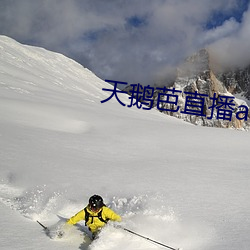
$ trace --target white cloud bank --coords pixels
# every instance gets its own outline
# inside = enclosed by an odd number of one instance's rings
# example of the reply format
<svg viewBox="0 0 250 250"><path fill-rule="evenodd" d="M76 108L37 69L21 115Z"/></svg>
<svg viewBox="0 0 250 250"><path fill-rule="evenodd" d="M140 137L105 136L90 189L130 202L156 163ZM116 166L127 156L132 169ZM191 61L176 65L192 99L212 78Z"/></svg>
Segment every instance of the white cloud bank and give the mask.
<svg viewBox="0 0 250 250"><path fill-rule="evenodd" d="M29 0L17 1L2 0L0 4L0 33L10 36L22 42L39 45L49 49L61 52L77 60L103 78L125 81L132 83L139 82L143 84L151 83L158 77L162 77L168 69L176 65L179 61L201 48L211 45L217 55L225 62L230 62L233 58L237 58L244 63L248 61L248 57L250 32L249 27L250 11L245 11L242 21L233 16L242 6L242 1L233 0L209 1L203 0L199 1L195 0L176 1L172 0L141 1L137 0L127 1L76 0L72 1L62 0L33 1ZM216 16L217 19L220 15L225 17L224 22L211 29L207 29L207 25Z"/></svg>

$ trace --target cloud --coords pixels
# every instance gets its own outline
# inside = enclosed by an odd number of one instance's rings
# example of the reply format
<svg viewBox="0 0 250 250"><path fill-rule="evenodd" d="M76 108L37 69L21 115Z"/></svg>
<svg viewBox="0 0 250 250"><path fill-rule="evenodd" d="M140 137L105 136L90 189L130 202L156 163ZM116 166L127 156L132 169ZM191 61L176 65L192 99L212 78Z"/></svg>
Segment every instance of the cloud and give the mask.
<svg viewBox="0 0 250 250"><path fill-rule="evenodd" d="M202 44L210 44L214 42L218 41L224 38L236 33L239 30L240 26L240 25L233 17L228 20L225 20L223 24L222 25L212 29L204 31L204 33L201 37L200 42Z"/></svg>
<svg viewBox="0 0 250 250"><path fill-rule="evenodd" d="M242 22L237 24L238 27L236 29L232 29L232 32L228 32L225 36L220 39L215 40L214 42L210 44L210 51L212 52L213 56L217 63L226 67L244 67L250 64L250 58L249 54L250 48L250 9L243 14ZM219 29L224 30L228 29L226 28L227 24L225 24Z"/></svg>
<svg viewBox="0 0 250 250"><path fill-rule="evenodd" d="M0 5L0 33L10 36L21 42L37 45L52 50L60 52L78 61L102 78L126 81L133 83L151 84L156 81L164 79L170 70L184 58L202 47L212 44L214 49L220 51L223 45L236 47L237 39L231 35L237 33L243 44L243 39L249 38L247 12L241 24L236 18L228 18L222 23L209 30L206 27L216 13L220 13L227 18L233 16L234 11L239 9L239 1L235 0L199 0L182 0L178 1L172 0L132 0L128 1L120 0L74 0L70 1L64 0L51 0L37 1L29 0L15 1L1 0ZM248 48L245 43L244 48Z"/></svg>

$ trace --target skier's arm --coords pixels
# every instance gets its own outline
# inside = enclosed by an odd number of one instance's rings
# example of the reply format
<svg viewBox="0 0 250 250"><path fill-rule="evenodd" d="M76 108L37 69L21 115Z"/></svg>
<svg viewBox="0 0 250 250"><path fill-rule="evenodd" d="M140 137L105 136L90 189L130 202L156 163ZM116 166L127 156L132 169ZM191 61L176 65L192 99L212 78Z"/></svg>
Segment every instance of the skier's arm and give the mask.
<svg viewBox="0 0 250 250"><path fill-rule="evenodd" d="M84 220L85 216L85 212L86 211L82 210L80 211L69 219L67 222L67 224L73 225L80 221L80 220Z"/></svg>
<svg viewBox="0 0 250 250"><path fill-rule="evenodd" d="M121 217L112 210L106 207L105 208L105 216L106 218L111 220L114 221L120 222L122 220Z"/></svg>

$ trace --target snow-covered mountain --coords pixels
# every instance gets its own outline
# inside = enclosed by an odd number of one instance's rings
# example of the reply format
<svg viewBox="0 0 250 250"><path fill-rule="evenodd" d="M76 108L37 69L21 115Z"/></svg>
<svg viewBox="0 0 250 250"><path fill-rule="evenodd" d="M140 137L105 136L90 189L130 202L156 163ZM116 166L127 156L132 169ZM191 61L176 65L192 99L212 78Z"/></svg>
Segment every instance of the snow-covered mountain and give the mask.
<svg viewBox="0 0 250 250"><path fill-rule="evenodd" d="M174 91L164 91L164 86L159 85L155 87L154 98L154 107L157 107L161 112L181 119L197 125L213 127L233 128L240 129L249 130L250 124L250 114L249 110L250 100L250 76L249 67L242 69L234 69L221 71L222 66L218 67L207 49L202 49L193 55L187 58L177 69L176 79L171 84L166 84L167 88ZM234 98L232 102L233 104L232 108L227 107L223 107L223 109L228 110L233 114L223 116L223 115L217 113L223 111L217 111L217 106L213 108L213 105L226 101L227 96L229 103ZM132 87L128 86L125 91L132 95ZM159 95L161 95L160 99L161 107L157 106ZM189 93L196 93L198 94L196 98ZM191 105L186 106L187 102ZM244 114L240 112L244 110ZM201 102L203 98L204 103ZM190 99L192 96L195 98Z"/></svg>
<svg viewBox="0 0 250 250"><path fill-rule="evenodd" d="M187 96L186 94L182 95L182 103L180 111L175 115L195 124L199 124L204 126L227 127L225 128L249 129L250 121L249 102L246 97L247 97L248 87L246 83L247 79L243 79L244 73L242 73L242 77L239 77L233 81L239 88L241 83L242 88L240 88L241 92L237 92L243 95L234 96L233 94L237 93L230 88L229 79L230 74L231 83L234 72L228 72L226 75L216 71L213 64L209 50L203 49L188 58L186 60L178 69L177 77L172 86L182 91L182 93L187 92L193 92L197 91L198 93L207 95L210 98L205 98L204 113L204 117L186 114L181 114L184 108L184 106ZM213 99L211 98L215 94L217 104L221 97L233 97L233 104L232 117L230 120L224 119L218 119L218 112L216 108L214 109L214 113L212 114ZM247 112L246 119L240 120L237 114L240 109ZM246 82L243 90L243 82ZM242 108L244 109L238 108L244 106L248 108ZM212 120L207 118L212 116ZM229 107L225 108L230 110Z"/></svg>
<svg viewBox="0 0 250 250"><path fill-rule="evenodd" d="M110 250L163 249L151 242L109 225L101 232L100 237L92 244L84 233L86 229L83 222L67 231L62 239L49 239L35 220L41 221L52 229L59 220L58 215L67 219L87 204L89 196L96 193L102 195L106 204L122 216L123 226L138 233L175 248L181 247L185 250L207 250L218 249L222 250L249 249L250 188L249 155L249 134L241 131L206 128L193 125L163 114L154 109L146 110L122 106L114 98L104 103L99 102L110 96L111 92L103 91L102 88L112 88L109 84L96 77L93 73L65 56L39 48L22 45L8 37L0 36L0 45L0 203L1 221L0 248L6 250L21 249L71 249ZM122 102L129 104L128 95L117 93Z"/></svg>
<svg viewBox="0 0 250 250"><path fill-rule="evenodd" d="M250 64L249 66L242 68L227 70L225 72L221 73L221 72L217 74L218 79L224 83L229 92L235 95L239 95L242 97L247 99L248 103L250 102Z"/></svg>

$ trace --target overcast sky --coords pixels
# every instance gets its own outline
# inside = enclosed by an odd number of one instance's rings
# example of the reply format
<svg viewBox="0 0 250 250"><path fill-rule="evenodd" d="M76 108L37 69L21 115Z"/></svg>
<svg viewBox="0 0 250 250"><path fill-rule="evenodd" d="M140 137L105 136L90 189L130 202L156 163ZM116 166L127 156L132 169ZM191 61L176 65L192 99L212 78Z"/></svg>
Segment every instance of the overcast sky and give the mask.
<svg viewBox="0 0 250 250"><path fill-rule="evenodd" d="M225 63L250 63L250 15L249 0L0 0L0 33L11 37L22 43L39 46L62 53L76 60L103 79L126 81L132 83L151 84L159 79L164 78L169 70L175 66L183 59L201 48L211 46L218 59Z"/></svg>

